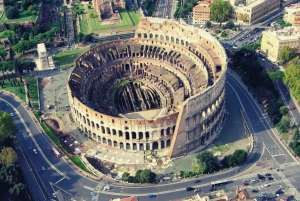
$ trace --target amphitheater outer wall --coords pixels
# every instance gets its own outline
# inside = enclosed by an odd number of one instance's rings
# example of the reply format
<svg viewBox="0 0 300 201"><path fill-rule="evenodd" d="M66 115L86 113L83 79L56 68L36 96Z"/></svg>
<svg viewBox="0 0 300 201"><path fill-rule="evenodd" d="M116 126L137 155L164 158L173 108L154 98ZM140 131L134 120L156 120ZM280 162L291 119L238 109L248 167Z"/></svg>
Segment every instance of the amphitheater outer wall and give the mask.
<svg viewBox="0 0 300 201"><path fill-rule="evenodd" d="M90 137L102 144L121 149L130 150L146 150L161 149L169 147L170 150L168 155L170 158L179 156L200 148L216 136L221 127L222 122L224 118L225 106L225 86L227 63L226 54L222 46L216 39L206 32L190 26L178 24L177 22L148 18L142 18L132 41L146 45L150 45L157 44L163 47L166 46L172 47L180 52L184 52L201 66L203 63L211 69L214 79L214 84L201 92L192 96L178 106L178 112L153 120L137 119L125 119L111 116L100 113L87 106L78 99L71 90L69 84L67 86L70 104L73 117L81 130ZM76 59L75 64L78 65L86 56L101 47L101 45L91 49ZM173 36L173 41L167 41L167 35L170 40ZM177 38L183 38L186 40L181 40Z"/></svg>

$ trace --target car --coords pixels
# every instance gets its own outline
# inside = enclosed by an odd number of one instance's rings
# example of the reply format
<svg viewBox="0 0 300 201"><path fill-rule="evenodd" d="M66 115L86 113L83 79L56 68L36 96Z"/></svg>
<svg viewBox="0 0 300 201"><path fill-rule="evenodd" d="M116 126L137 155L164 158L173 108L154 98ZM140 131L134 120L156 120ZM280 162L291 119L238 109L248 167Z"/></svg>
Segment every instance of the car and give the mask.
<svg viewBox="0 0 300 201"><path fill-rule="evenodd" d="M248 186L250 184L246 182L245 183L244 181L243 186Z"/></svg>
<svg viewBox="0 0 300 201"><path fill-rule="evenodd" d="M186 187L186 191L191 191L195 189L192 187Z"/></svg>
<svg viewBox="0 0 300 201"><path fill-rule="evenodd" d="M26 131L26 134L29 135L31 133L28 131Z"/></svg>
<svg viewBox="0 0 300 201"><path fill-rule="evenodd" d="M194 192L200 192L202 190L200 189L195 189Z"/></svg>
<svg viewBox="0 0 300 201"><path fill-rule="evenodd" d="M35 149L33 149L34 154L36 155L37 154L37 150Z"/></svg>
<svg viewBox="0 0 300 201"><path fill-rule="evenodd" d="M213 191L217 189L212 187L211 186L210 191Z"/></svg>
<svg viewBox="0 0 300 201"><path fill-rule="evenodd" d="M264 175L268 177L272 175L270 173L266 173L266 174Z"/></svg>
<svg viewBox="0 0 300 201"><path fill-rule="evenodd" d="M195 183L200 183L202 181L198 179L198 180L195 181Z"/></svg>
<svg viewBox="0 0 300 201"><path fill-rule="evenodd" d="M274 180L274 178L272 177L268 177L268 180Z"/></svg>
<svg viewBox="0 0 300 201"><path fill-rule="evenodd" d="M43 166L41 167L44 172L45 170L47 169Z"/></svg>
<svg viewBox="0 0 300 201"><path fill-rule="evenodd" d="M265 59L262 59L260 60L265 61Z"/></svg>
<svg viewBox="0 0 300 201"><path fill-rule="evenodd" d="M248 179L246 179L242 181L244 182L242 183L246 182L250 182L252 180Z"/></svg>
<svg viewBox="0 0 300 201"><path fill-rule="evenodd" d="M296 108L294 106L290 106L290 110L294 110Z"/></svg>
<svg viewBox="0 0 300 201"><path fill-rule="evenodd" d="M10 113L10 116L13 117L15 115L12 113Z"/></svg>
<svg viewBox="0 0 300 201"><path fill-rule="evenodd" d="M157 196L153 194L149 194L148 197L149 198L155 198Z"/></svg>
<svg viewBox="0 0 300 201"><path fill-rule="evenodd" d="M52 197L54 198L58 197L56 195L56 193L52 193Z"/></svg>
<svg viewBox="0 0 300 201"><path fill-rule="evenodd" d="M90 195L95 196L98 194L95 192L91 192Z"/></svg>
<svg viewBox="0 0 300 201"><path fill-rule="evenodd" d="M254 193L258 193L260 191L256 189L253 189L252 192Z"/></svg>

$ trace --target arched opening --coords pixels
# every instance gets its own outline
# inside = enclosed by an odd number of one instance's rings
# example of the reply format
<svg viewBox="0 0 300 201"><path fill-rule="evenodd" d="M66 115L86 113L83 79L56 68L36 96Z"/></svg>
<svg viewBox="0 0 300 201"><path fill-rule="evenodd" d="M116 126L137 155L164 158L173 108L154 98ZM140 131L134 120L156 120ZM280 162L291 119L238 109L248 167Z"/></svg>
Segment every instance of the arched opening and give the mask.
<svg viewBox="0 0 300 201"><path fill-rule="evenodd" d="M161 141L161 149L165 148L165 142L163 141Z"/></svg>
<svg viewBox="0 0 300 201"><path fill-rule="evenodd" d="M97 139L97 141L101 143L101 138L98 134Z"/></svg>
<svg viewBox="0 0 300 201"><path fill-rule="evenodd" d="M201 145L203 145L205 141L205 136L202 136L201 139Z"/></svg>
<svg viewBox="0 0 300 201"><path fill-rule="evenodd" d="M126 150L130 150L131 148L129 143L126 143Z"/></svg>
<svg viewBox="0 0 300 201"><path fill-rule="evenodd" d="M170 135L170 128L168 127L166 131L166 134L169 135Z"/></svg>
<svg viewBox="0 0 300 201"><path fill-rule="evenodd" d="M146 143L146 150L150 150L150 144L148 143Z"/></svg>
<svg viewBox="0 0 300 201"><path fill-rule="evenodd" d="M106 129L107 130L107 134L111 134L110 129L108 126Z"/></svg>
<svg viewBox="0 0 300 201"><path fill-rule="evenodd" d="M118 147L118 144L115 140L113 143L114 147Z"/></svg>
<svg viewBox="0 0 300 201"><path fill-rule="evenodd" d="M143 132L139 132L139 139L143 139Z"/></svg>
<svg viewBox="0 0 300 201"><path fill-rule="evenodd" d="M167 141L166 147L170 147L171 142L170 139L168 140Z"/></svg>
<svg viewBox="0 0 300 201"><path fill-rule="evenodd" d="M157 150L158 148L158 142L153 142L152 148L153 150Z"/></svg>
<svg viewBox="0 0 300 201"><path fill-rule="evenodd" d="M104 135L105 133L105 131L104 126L101 126L101 131Z"/></svg>
<svg viewBox="0 0 300 201"><path fill-rule="evenodd" d="M161 129L161 137L165 136L164 135L164 129Z"/></svg>
<svg viewBox="0 0 300 201"><path fill-rule="evenodd" d="M140 143L139 146L139 150L142 151L144 150L144 146L143 143Z"/></svg>
<svg viewBox="0 0 300 201"><path fill-rule="evenodd" d="M108 142L108 146L112 146L112 142L109 138Z"/></svg>
<svg viewBox="0 0 300 201"><path fill-rule="evenodd" d="M119 142L121 143L118 145L120 145L120 149L124 149L124 145L123 142Z"/></svg>
<svg viewBox="0 0 300 201"><path fill-rule="evenodd" d="M134 150L137 150L137 146L136 143L133 143L132 147L133 145L132 149Z"/></svg>
<svg viewBox="0 0 300 201"><path fill-rule="evenodd" d="M138 38L141 38L142 37L141 33L138 33Z"/></svg>
<svg viewBox="0 0 300 201"><path fill-rule="evenodd" d="M130 139L129 132L125 132L126 140L129 140Z"/></svg>
<svg viewBox="0 0 300 201"><path fill-rule="evenodd" d="M116 135L116 131L117 130L113 129L112 130L113 135Z"/></svg>
<svg viewBox="0 0 300 201"><path fill-rule="evenodd" d="M102 138L103 145L104 144L106 144L106 138Z"/></svg>
<svg viewBox="0 0 300 201"><path fill-rule="evenodd" d="M118 131L119 137L122 137L123 136L123 132L120 130Z"/></svg>
<svg viewBox="0 0 300 201"><path fill-rule="evenodd" d="M132 132L132 139L136 139L136 132Z"/></svg>

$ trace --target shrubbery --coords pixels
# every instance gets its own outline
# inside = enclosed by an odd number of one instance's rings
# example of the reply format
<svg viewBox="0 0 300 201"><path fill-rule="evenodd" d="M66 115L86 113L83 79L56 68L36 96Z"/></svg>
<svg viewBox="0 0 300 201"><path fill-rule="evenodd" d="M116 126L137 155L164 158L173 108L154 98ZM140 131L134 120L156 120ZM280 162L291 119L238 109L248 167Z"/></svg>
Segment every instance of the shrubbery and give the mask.
<svg viewBox="0 0 300 201"><path fill-rule="evenodd" d="M152 172L151 171L146 169L147 170L137 170L135 176L129 176L131 175L127 172L123 173L122 177L122 181L125 181L131 183L153 183L156 177L156 174Z"/></svg>

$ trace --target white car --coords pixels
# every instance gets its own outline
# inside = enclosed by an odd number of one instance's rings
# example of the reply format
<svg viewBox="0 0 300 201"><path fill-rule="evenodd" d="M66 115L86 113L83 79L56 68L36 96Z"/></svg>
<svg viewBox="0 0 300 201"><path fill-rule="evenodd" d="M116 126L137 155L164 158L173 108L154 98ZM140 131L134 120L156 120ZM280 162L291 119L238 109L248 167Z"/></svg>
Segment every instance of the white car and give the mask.
<svg viewBox="0 0 300 201"><path fill-rule="evenodd" d="M55 198L57 197L55 193L52 193L52 197Z"/></svg>
<svg viewBox="0 0 300 201"><path fill-rule="evenodd" d="M37 154L37 150L35 149L33 149L34 154L36 155Z"/></svg>
<svg viewBox="0 0 300 201"><path fill-rule="evenodd" d="M10 116L13 117L15 115L12 113L10 113Z"/></svg>

